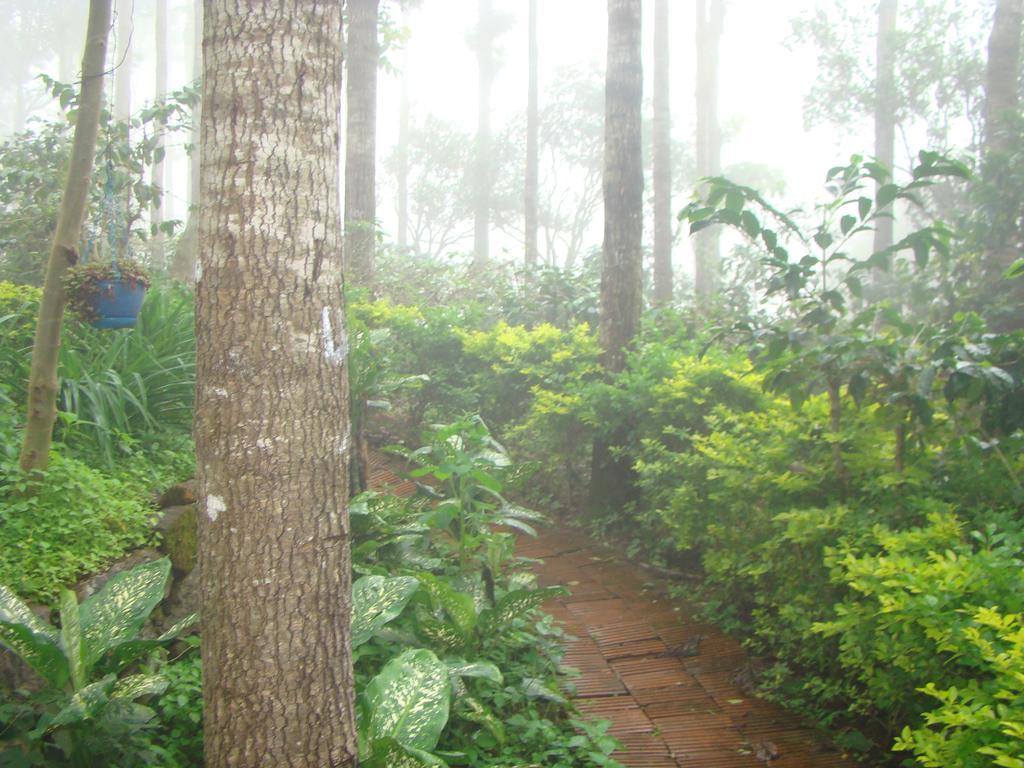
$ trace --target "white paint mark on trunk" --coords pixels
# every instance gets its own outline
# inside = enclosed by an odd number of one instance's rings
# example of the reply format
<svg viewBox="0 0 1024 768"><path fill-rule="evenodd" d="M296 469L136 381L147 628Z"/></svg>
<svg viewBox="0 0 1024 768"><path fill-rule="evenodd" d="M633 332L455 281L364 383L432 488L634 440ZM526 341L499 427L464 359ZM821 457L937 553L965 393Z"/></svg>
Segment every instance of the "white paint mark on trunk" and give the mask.
<svg viewBox="0 0 1024 768"><path fill-rule="evenodd" d="M219 515L227 509L223 499L217 496L211 495L207 497L206 509L207 515L212 522L216 522Z"/></svg>
<svg viewBox="0 0 1024 768"><path fill-rule="evenodd" d="M339 366L343 364L347 355L348 350L347 345L347 339L343 338L338 346L335 345L334 332L330 316L330 307L324 306L322 312L322 338L324 357L328 362Z"/></svg>

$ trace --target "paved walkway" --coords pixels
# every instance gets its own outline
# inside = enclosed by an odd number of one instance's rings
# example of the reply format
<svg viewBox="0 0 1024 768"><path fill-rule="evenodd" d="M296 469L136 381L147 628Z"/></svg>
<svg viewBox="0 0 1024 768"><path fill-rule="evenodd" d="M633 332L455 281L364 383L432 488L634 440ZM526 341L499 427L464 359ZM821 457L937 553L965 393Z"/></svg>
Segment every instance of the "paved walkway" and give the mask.
<svg viewBox="0 0 1024 768"><path fill-rule="evenodd" d="M753 697L742 686L749 675L746 655L740 644L710 625L697 622L672 601L648 573L583 540L578 530L548 527L536 539L520 538L517 554L543 560L536 568L541 585L565 585L572 593L545 606L576 639L569 643L565 664L581 673L568 684L575 687L574 698L581 711L610 720L610 732L622 742L625 750L615 757L630 768L758 768L852 768L853 762L822 744L815 733L782 709Z"/></svg>
<svg viewBox="0 0 1024 768"><path fill-rule="evenodd" d="M624 746L616 758L628 768L851 768L855 763L822 744L815 733L782 709L751 696L742 686L748 670L746 654L738 643L710 625L694 621L649 574L588 542L578 530L553 527L543 529L535 540L521 535L516 554L540 560L535 570L542 585L565 585L572 594L544 605L572 637L563 663L580 674L568 680L567 687L582 712L611 721L610 731ZM371 463L371 487L405 496L415 492L414 484L398 479L389 459L375 454Z"/></svg>

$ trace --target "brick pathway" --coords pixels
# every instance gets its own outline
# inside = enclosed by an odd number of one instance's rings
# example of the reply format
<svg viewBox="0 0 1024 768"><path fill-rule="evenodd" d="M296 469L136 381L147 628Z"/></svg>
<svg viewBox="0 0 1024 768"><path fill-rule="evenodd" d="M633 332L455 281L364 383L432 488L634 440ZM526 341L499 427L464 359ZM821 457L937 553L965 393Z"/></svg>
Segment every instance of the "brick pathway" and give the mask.
<svg viewBox="0 0 1024 768"><path fill-rule="evenodd" d="M536 568L541 585L565 585L572 593L545 606L576 639L570 642L564 663L581 674L570 682L580 710L611 721L610 732L621 741L625 749L615 757L631 768L819 768L852 768L854 763L821 743L816 734L782 709L746 694L738 681L746 667L746 656L740 644L708 624L696 622L668 599L649 574L588 543L573 529L547 528L535 539L521 537L516 554L542 560Z"/></svg>
<svg viewBox="0 0 1024 768"><path fill-rule="evenodd" d="M853 768L854 763L821 743L816 734L784 710L748 695L738 682L746 665L746 656L740 644L710 625L697 622L683 611L646 572L589 543L578 530L553 527L543 529L537 539L520 536L516 554L540 560L535 569L541 584L566 586L572 594L544 605L572 637L563 663L580 673L566 684L581 711L611 722L610 731L624 746L616 758L629 768ZM371 459L370 485L376 490L411 496L416 486L397 477L399 463L375 453Z"/></svg>

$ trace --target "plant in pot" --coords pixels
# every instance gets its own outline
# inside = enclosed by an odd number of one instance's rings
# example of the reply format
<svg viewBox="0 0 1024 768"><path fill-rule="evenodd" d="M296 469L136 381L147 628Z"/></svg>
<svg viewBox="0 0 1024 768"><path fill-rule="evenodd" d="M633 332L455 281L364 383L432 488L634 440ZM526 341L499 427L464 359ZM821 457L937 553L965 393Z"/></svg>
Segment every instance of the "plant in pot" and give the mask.
<svg viewBox="0 0 1024 768"><path fill-rule="evenodd" d="M147 288L152 283L149 274L138 262L128 259L119 259L115 261L94 261L84 264L77 265L69 270L63 281L69 307L78 317L98 328L124 328L134 326Z"/></svg>

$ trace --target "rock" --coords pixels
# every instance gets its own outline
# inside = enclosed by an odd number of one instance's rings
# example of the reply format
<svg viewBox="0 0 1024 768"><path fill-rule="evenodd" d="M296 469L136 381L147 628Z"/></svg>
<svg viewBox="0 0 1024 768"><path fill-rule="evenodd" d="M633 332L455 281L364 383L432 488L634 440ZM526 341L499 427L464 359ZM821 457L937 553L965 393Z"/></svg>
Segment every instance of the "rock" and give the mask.
<svg viewBox="0 0 1024 768"><path fill-rule="evenodd" d="M157 634L163 633L191 614L199 612L200 592L200 569L196 567L182 577L174 580L170 596L160 604L160 616L154 620ZM198 632L198 624L191 631Z"/></svg>
<svg viewBox="0 0 1024 768"><path fill-rule="evenodd" d="M100 591L110 578L119 573L130 570L135 567L158 559L162 556L161 552L151 548L146 548L133 551L108 567L102 572L92 576L80 582L74 589L80 603Z"/></svg>
<svg viewBox="0 0 1024 768"><path fill-rule="evenodd" d="M196 481L192 479L173 486L164 491L159 497L157 501L158 508L163 509L180 506L184 506L197 503L197 486Z"/></svg>
<svg viewBox="0 0 1024 768"><path fill-rule="evenodd" d="M198 552L197 507L193 504L169 507L164 509L156 526L162 535L161 551L169 557L176 575L190 573L196 565Z"/></svg>

